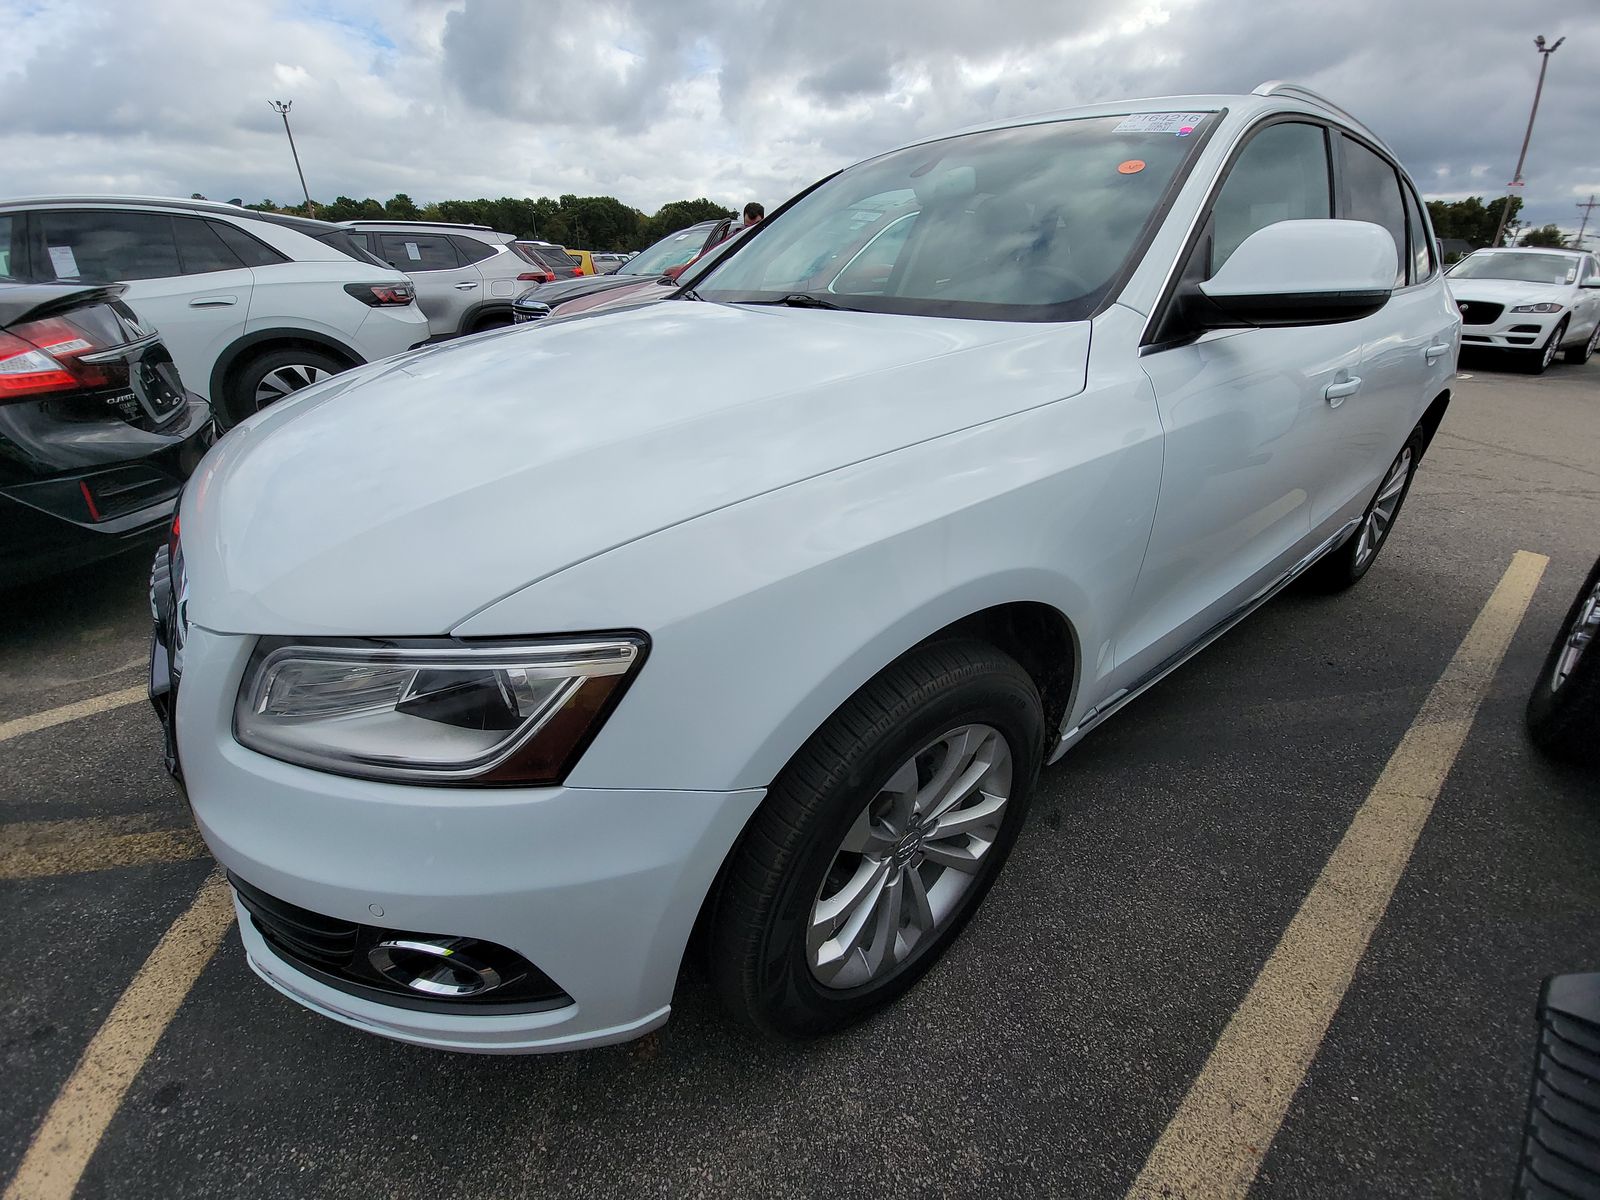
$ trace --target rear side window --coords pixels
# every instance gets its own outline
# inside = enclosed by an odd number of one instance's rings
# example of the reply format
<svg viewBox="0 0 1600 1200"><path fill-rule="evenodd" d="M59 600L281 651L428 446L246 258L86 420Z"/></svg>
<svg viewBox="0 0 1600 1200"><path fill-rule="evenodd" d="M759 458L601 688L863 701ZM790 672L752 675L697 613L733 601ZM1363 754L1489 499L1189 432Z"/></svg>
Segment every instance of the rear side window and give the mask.
<svg viewBox="0 0 1600 1200"><path fill-rule="evenodd" d="M46 254L40 273L43 279L97 283L180 276L182 272L175 241L172 217L167 214L101 210L67 211L44 210L34 213Z"/></svg>
<svg viewBox="0 0 1600 1200"><path fill-rule="evenodd" d="M1374 223L1388 230L1394 238L1397 249L1395 286L1404 286L1407 278L1407 222L1397 172L1387 161L1355 140L1341 134L1338 139L1340 150L1340 218Z"/></svg>
<svg viewBox="0 0 1600 1200"><path fill-rule="evenodd" d="M179 252L184 273L190 275L237 269L244 265L206 221L197 218L179 217L174 219Z"/></svg>
<svg viewBox="0 0 1600 1200"><path fill-rule="evenodd" d="M11 215L0 215L0 280L13 281L20 267L14 256L13 235L19 224Z"/></svg>
<svg viewBox="0 0 1600 1200"><path fill-rule="evenodd" d="M227 222L207 221L206 223L218 237L240 260L245 266L256 267L291 261L288 257L241 229Z"/></svg>
<svg viewBox="0 0 1600 1200"><path fill-rule="evenodd" d="M496 247L467 236L452 236L451 239L464 263L475 263L491 257L496 253Z"/></svg>
<svg viewBox="0 0 1600 1200"><path fill-rule="evenodd" d="M553 269L560 270L570 270L579 266L579 261L566 252L563 248L551 246L538 246L531 248L532 252L546 265Z"/></svg>
<svg viewBox="0 0 1600 1200"><path fill-rule="evenodd" d="M1332 193L1325 136L1322 126L1295 122L1282 122L1268 126L1253 136L1234 163L1213 206L1212 258L1207 276L1213 275L1249 235L1278 221L1332 217Z"/></svg>
<svg viewBox="0 0 1600 1200"><path fill-rule="evenodd" d="M439 235L406 233L402 234L382 233L379 237L380 255L391 266L404 272L453 269L461 265L457 252L449 239Z"/></svg>
<svg viewBox="0 0 1600 1200"><path fill-rule="evenodd" d="M346 230L331 230L312 235L318 241L359 262L380 267L389 266L383 260L356 243Z"/></svg>
<svg viewBox="0 0 1600 1200"><path fill-rule="evenodd" d="M1428 235L1426 222L1422 217L1416 197L1409 187L1403 187L1408 229L1410 268L1409 281L1414 284L1425 281L1432 276L1436 267L1432 240Z"/></svg>

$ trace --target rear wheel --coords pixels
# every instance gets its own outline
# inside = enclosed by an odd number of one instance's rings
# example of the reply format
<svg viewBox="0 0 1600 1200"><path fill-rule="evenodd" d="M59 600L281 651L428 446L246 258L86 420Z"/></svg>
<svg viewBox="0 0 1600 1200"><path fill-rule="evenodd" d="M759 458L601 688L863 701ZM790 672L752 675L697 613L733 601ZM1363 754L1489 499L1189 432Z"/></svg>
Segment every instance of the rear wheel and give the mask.
<svg viewBox="0 0 1600 1200"><path fill-rule="evenodd" d="M1597 320L1595 327L1588 339L1585 343L1577 347L1570 347L1564 350L1563 354L1565 362L1576 365L1585 363L1592 357L1600 343L1600 320Z"/></svg>
<svg viewBox="0 0 1600 1200"><path fill-rule="evenodd" d="M291 347L268 352L250 360L236 372L224 398L220 415L225 426L230 428L265 407L297 391L348 369L348 364L324 352Z"/></svg>
<svg viewBox="0 0 1600 1200"><path fill-rule="evenodd" d="M1022 824L1042 760L1045 718L1032 678L1013 660L982 642L960 641L928 645L895 663L863 688L815 734L780 776L733 853L713 909L707 946L711 979L725 1005L741 1020L765 1031L799 1038L829 1032L864 1018L908 990L948 948L993 883Z"/></svg>
<svg viewBox="0 0 1600 1200"><path fill-rule="evenodd" d="M1362 517L1359 527L1344 543L1315 564L1306 576L1312 586L1331 591L1343 590L1357 583L1370 568L1388 538L1409 490L1422 449L1423 435L1420 427L1412 433L1385 475Z"/></svg>
<svg viewBox="0 0 1600 1200"><path fill-rule="evenodd" d="M1526 715L1529 732L1534 742L1550 756L1573 761L1600 762L1600 650L1595 644L1600 638L1600 561L1596 562L1568 611L1529 698Z"/></svg>
<svg viewBox="0 0 1600 1200"><path fill-rule="evenodd" d="M1526 369L1530 374L1542 374L1552 365L1566 333L1567 323L1564 319L1552 333L1543 347L1528 354L1524 361Z"/></svg>

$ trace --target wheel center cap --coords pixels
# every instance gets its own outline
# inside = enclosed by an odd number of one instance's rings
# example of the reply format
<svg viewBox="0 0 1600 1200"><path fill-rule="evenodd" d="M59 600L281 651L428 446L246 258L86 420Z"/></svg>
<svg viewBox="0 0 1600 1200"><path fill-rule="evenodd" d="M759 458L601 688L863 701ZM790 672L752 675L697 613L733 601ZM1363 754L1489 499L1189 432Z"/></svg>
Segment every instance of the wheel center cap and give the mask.
<svg viewBox="0 0 1600 1200"><path fill-rule="evenodd" d="M927 832L926 828L920 825L914 825L896 844L891 855L893 866L904 870L921 851Z"/></svg>

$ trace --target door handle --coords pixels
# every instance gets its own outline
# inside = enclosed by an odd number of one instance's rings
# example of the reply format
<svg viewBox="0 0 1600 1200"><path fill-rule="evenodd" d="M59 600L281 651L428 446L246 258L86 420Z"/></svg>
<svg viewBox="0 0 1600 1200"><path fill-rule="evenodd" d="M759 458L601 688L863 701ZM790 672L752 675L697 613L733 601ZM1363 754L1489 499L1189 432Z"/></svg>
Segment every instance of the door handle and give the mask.
<svg viewBox="0 0 1600 1200"><path fill-rule="evenodd" d="M1330 384L1325 388L1324 396L1332 407L1338 407L1346 397L1352 395L1358 391L1362 382L1361 378L1352 376L1347 380Z"/></svg>
<svg viewBox="0 0 1600 1200"><path fill-rule="evenodd" d="M474 282L462 282L452 286L457 290L470 290L478 287L478 284Z"/></svg>
<svg viewBox="0 0 1600 1200"><path fill-rule="evenodd" d="M1449 351L1450 347L1449 343L1436 343L1427 347L1425 351L1425 356L1430 363Z"/></svg>
<svg viewBox="0 0 1600 1200"><path fill-rule="evenodd" d="M234 305L237 301L237 297L232 295L214 295L197 297L188 301L188 306L192 308L221 307Z"/></svg>

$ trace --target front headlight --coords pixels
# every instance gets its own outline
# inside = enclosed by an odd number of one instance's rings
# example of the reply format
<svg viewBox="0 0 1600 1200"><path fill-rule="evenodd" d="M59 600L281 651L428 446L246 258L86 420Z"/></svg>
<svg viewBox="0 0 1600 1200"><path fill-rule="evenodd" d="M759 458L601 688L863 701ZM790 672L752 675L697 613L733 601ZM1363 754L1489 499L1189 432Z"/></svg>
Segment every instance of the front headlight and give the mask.
<svg viewBox="0 0 1600 1200"><path fill-rule="evenodd" d="M1562 311L1563 305L1551 302L1541 302L1537 303L1515 306L1509 311L1513 313L1541 313L1548 314Z"/></svg>
<svg viewBox="0 0 1600 1200"><path fill-rule="evenodd" d="M245 672L235 706L234 729L238 742L259 753L315 769L371 779L473 786L539 785L560 782L602 724L642 662L648 643L641 634L494 645L438 639L393 641L262 638Z"/></svg>

